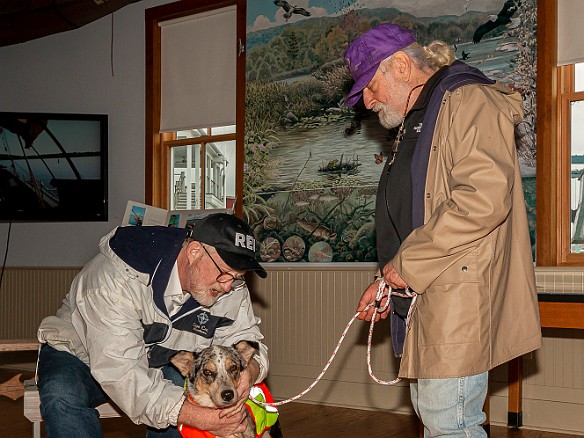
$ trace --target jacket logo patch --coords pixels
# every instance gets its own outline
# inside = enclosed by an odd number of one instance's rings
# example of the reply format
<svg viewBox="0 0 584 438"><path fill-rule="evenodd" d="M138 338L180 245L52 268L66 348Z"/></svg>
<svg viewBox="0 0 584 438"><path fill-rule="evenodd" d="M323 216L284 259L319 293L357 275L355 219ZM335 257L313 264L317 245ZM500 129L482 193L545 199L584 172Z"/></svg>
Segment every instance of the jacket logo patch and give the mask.
<svg viewBox="0 0 584 438"><path fill-rule="evenodd" d="M190 331L205 338L210 339L214 337L216 329L222 327L231 325L234 321L228 318L212 315L207 310L199 309L189 319L188 325L183 325L184 328L190 327ZM179 328L180 323L175 325L175 328Z"/></svg>
<svg viewBox="0 0 584 438"><path fill-rule="evenodd" d="M205 313L201 313L197 315L197 318L200 325L205 325L209 320L209 318L207 314Z"/></svg>
<svg viewBox="0 0 584 438"><path fill-rule="evenodd" d="M420 133L422 129L422 122L421 122L413 128L417 133Z"/></svg>
<svg viewBox="0 0 584 438"><path fill-rule="evenodd" d="M209 315L206 311L201 311L196 313L196 322L193 322L192 329L193 332L202 336L206 338L211 337L214 333L214 327L210 327L207 325L210 320ZM212 331L210 334L210 329Z"/></svg>

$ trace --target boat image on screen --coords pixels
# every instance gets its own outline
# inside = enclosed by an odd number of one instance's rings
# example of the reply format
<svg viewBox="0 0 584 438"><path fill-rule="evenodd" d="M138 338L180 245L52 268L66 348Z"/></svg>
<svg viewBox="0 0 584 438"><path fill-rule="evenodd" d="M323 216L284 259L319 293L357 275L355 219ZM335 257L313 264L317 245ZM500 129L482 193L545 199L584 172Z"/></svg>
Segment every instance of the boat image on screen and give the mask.
<svg viewBox="0 0 584 438"><path fill-rule="evenodd" d="M8 221L107 221L107 115L24 113L0 113L0 220Z"/></svg>

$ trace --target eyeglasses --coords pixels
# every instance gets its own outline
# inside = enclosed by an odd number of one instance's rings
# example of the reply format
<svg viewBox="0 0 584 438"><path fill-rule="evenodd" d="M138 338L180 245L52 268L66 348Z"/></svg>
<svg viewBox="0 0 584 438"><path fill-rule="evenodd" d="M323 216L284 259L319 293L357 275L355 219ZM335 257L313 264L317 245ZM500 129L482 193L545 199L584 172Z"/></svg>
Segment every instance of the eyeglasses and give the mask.
<svg viewBox="0 0 584 438"><path fill-rule="evenodd" d="M208 251L204 245L202 245L204 250L215 266L220 273L216 278L216 281L221 284L223 284L231 282L231 289L236 290L241 288L245 286L245 280L241 277L237 277L229 273L222 270Z"/></svg>

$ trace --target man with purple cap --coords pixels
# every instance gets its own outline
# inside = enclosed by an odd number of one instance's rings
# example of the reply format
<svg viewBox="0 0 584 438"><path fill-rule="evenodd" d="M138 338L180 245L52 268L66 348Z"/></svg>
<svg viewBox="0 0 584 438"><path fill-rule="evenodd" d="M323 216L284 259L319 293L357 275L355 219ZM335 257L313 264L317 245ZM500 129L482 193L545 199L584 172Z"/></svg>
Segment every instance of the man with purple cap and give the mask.
<svg viewBox="0 0 584 438"><path fill-rule="evenodd" d="M523 120L522 98L519 94L489 79L478 70L454 59L452 48L437 40L424 47L417 43L411 31L393 24L382 24L355 39L345 53L345 60L355 83L346 98L346 105L352 106L362 99L365 107L377 113L381 124L388 128L399 127L391 156L387 159L379 181L376 206L376 231L380 278L366 289L358 305L361 319L371 320L373 309L364 310L367 304L374 302L381 278L395 294L390 299L390 309L377 317L391 319L391 334L395 355L401 357L399 377L409 379L413 406L424 425L425 437L448 436L456 437L485 436L483 406L487 392L489 369L541 347L541 335L534 272L519 163L514 135L516 125ZM411 316L406 327L408 311Z"/></svg>
<svg viewBox="0 0 584 438"><path fill-rule="evenodd" d="M134 423L149 425L147 437L181 437L177 423L209 431L218 436L226 436L245 430L245 404L253 384L261 382L267 376L268 364L267 350L258 326L260 321L254 314L244 275L248 271L255 271L263 278L268 274L255 259L256 242L249 226L237 217L227 214L211 214L197 222L192 230L163 227L133 226L117 228L101 239L99 254L88 263L75 278L68 294L56 315L45 318L40 325L38 336L43 345L39 357L39 388L42 412L48 437L102 437L99 418L94 407L110 398ZM216 410L185 402L184 378L170 363L170 358L180 350L197 352L213 344L231 346L241 341L250 341L258 344L259 351L243 372L238 390L238 403L232 408Z"/></svg>

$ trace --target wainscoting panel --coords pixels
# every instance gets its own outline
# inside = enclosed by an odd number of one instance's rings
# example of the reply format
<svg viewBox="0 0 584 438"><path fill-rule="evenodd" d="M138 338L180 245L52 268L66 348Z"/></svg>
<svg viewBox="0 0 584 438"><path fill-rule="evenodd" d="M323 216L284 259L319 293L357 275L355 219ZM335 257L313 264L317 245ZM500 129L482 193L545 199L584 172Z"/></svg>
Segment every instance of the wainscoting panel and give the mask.
<svg viewBox="0 0 584 438"><path fill-rule="evenodd" d="M6 268L0 291L0 338L7 339L36 338L36 331L41 320L46 316L54 314L67 294L70 285L75 275L79 272L81 268Z"/></svg>

